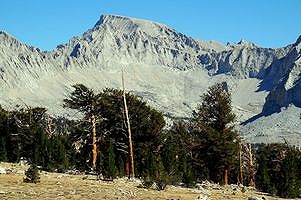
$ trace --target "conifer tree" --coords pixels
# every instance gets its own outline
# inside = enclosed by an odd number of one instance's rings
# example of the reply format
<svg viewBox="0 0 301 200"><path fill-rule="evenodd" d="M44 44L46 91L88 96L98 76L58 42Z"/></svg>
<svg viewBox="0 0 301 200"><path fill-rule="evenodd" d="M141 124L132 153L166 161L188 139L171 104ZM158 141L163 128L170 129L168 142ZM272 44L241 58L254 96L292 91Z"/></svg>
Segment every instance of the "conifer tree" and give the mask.
<svg viewBox="0 0 301 200"><path fill-rule="evenodd" d="M208 167L210 171L210 177L213 181L222 182L228 185L229 174L230 170L238 159L237 157L239 153L239 139L238 132L234 128L235 115L232 111L231 101L231 97L227 90L226 83L219 83L209 87L207 93L201 95L202 101L197 110L193 112L195 126L199 129L200 146L205 154L204 156L207 161Z"/></svg>
<svg viewBox="0 0 301 200"><path fill-rule="evenodd" d="M267 164L267 162L264 158L260 158L263 160L258 160L258 163L260 163L258 167L258 170L256 174L256 182L258 183L258 187L263 191L269 192L272 193L273 191L272 184L271 182Z"/></svg>
<svg viewBox="0 0 301 200"><path fill-rule="evenodd" d="M21 139L18 133L18 128L16 124L16 120L13 115L12 112L8 112L10 113L7 113L7 133L5 137L6 137L6 144L7 158L9 162L19 162L21 155L20 156L21 152Z"/></svg>
<svg viewBox="0 0 301 200"><path fill-rule="evenodd" d="M52 161L54 166L60 171L64 171L68 166L68 162L67 153L64 145L60 136L55 136L55 137L51 139L52 153Z"/></svg>
<svg viewBox="0 0 301 200"><path fill-rule="evenodd" d="M167 133L164 139L162 151L161 155L163 163L169 175L173 178L170 179L175 182L184 182L188 186L192 186L196 179L196 175L193 171L203 172L200 168L196 169L195 161L191 158L194 154L193 149L194 143L194 139L193 135L189 131L187 122L183 121L176 121ZM202 163L198 159L198 164Z"/></svg>
<svg viewBox="0 0 301 200"><path fill-rule="evenodd" d="M0 137L0 161L7 161L7 153L6 146L5 137Z"/></svg>
<svg viewBox="0 0 301 200"><path fill-rule="evenodd" d="M300 157L300 152L299 152L293 147L287 147L287 152L284 160L283 161L280 172L280 177L281 175L282 180L279 184L278 189L278 195L282 197L288 197L293 198L298 197L301 193L301 176L299 167Z"/></svg>
<svg viewBox="0 0 301 200"><path fill-rule="evenodd" d="M108 141L107 140L103 146L105 147L105 148L101 156L100 162L101 160L100 166L97 166L101 169L99 170L104 176L104 178L111 180L117 177L117 172L116 159L115 150L114 146L115 147L113 139L109 138Z"/></svg>
<svg viewBox="0 0 301 200"><path fill-rule="evenodd" d="M14 162L19 162L20 157L26 158L33 162L35 154L35 150L34 146L36 138L35 135L36 130L42 126L44 116L47 109L38 107L34 108L27 106L27 108L21 108L20 110L16 110L9 113L8 124L8 130L9 134L7 138L7 143L8 143L7 147L9 161Z"/></svg>
<svg viewBox="0 0 301 200"><path fill-rule="evenodd" d="M189 160L186 156L185 159L184 157L182 161L183 169L183 176L182 180L184 184L188 187L193 187L195 184L196 178L194 173L193 166L191 162L189 162Z"/></svg>
<svg viewBox="0 0 301 200"><path fill-rule="evenodd" d="M7 142L6 142L8 135L8 130L7 126L8 120L7 113L0 105L0 161L7 161L7 148L6 150Z"/></svg>
<svg viewBox="0 0 301 200"><path fill-rule="evenodd" d="M89 121L91 133L92 143L93 148L92 149L92 168L96 170L96 163L98 150L97 147L97 132L96 127L97 129L98 114L98 110L100 109L99 105L100 94L95 94L95 92L91 89L87 88L85 85L81 84L76 84L72 86L75 90L70 94L69 98L64 99L64 107L68 107L69 108L78 110L84 114L86 119Z"/></svg>
<svg viewBox="0 0 301 200"><path fill-rule="evenodd" d="M259 190L270 193L275 195L278 194L279 187L283 187L281 185L283 181L280 173L285 156L284 152L286 151L286 146L282 144L269 144L267 145L259 145L257 150L256 153L257 167L256 180L256 186Z"/></svg>
<svg viewBox="0 0 301 200"><path fill-rule="evenodd" d="M126 97L129 117L131 122L131 128L132 136L136 175L141 176L146 166L146 162L149 152L153 152L157 150L161 142L160 138L165 122L162 113L147 105L142 99L135 95L126 92ZM99 113L102 116L103 120L100 126L106 134L107 139L112 138L115 144L117 157L125 161L125 169L127 172L129 161L129 156L128 139L127 128L122 90L110 89L105 89L102 93L101 101L102 103L102 108Z"/></svg>

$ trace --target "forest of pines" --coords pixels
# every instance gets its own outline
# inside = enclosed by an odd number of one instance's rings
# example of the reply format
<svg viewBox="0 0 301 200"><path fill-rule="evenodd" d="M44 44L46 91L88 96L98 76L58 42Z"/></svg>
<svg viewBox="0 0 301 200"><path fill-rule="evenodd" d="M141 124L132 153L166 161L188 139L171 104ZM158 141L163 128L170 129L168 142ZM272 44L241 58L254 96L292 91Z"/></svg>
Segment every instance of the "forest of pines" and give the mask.
<svg viewBox="0 0 301 200"><path fill-rule="evenodd" d="M44 170L62 172L69 170L77 170L88 173L94 173L105 179L110 180L124 176L141 178L146 187L155 182L159 190L164 189L167 184L184 184L188 187L194 187L196 183L206 180L222 184L241 184L255 187L259 190L283 197L297 197L301 195L301 151L285 142L281 144L248 144L242 141L239 133L235 128L235 117L231 105L231 98L225 83L219 83L210 87L206 93L201 96L201 101L189 120L175 120L172 125L166 125L163 113L151 107L141 98L128 92L108 88L98 93L82 84L73 85L73 91L61 104L67 109L74 109L83 114L81 119L73 120L48 115L45 108L25 106L8 111L0 107L0 161L11 162L18 162L22 159L26 160L32 165ZM132 146L129 144L129 128L131 132ZM126 119L127 113L129 117L130 127ZM125 100L128 109L128 114L125 107ZM134 151L130 153L130 145ZM130 155L134 156L132 162Z"/></svg>

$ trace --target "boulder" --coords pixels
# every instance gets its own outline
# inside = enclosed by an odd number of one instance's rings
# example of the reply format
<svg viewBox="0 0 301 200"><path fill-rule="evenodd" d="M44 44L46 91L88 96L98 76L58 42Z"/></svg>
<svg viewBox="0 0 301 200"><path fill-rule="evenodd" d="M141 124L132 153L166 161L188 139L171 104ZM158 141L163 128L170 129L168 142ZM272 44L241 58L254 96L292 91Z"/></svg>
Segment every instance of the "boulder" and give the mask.
<svg viewBox="0 0 301 200"><path fill-rule="evenodd" d="M0 174L6 174L6 168L5 167L1 167L0 165Z"/></svg>

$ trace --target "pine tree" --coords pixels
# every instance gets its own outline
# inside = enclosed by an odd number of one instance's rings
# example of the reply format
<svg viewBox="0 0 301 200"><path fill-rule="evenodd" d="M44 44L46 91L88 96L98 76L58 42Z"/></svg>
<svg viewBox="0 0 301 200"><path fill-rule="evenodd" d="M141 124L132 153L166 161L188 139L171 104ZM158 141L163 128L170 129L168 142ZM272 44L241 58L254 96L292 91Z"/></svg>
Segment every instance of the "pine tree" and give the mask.
<svg viewBox="0 0 301 200"><path fill-rule="evenodd" d="M54 167L60 172L64 172L68 166L68 162L67 153L64 145L60 136L55 136L55 137L51 139L52 147L52 162Z"/></svg>
<svg viewBox="0 0 301 200"><path fill-rule="evenodd" d="M8 134L6 138L6 143L7 143L6 147L8 160L10 162L18 162L20 161L21 153L21 140L22 142L21 136L17 133L19 132L18 127L16 124L16 118L15 118L13 113L9 113L8 116L7 128Z"/></svg>
<svg viewBox="0 0 301 200"><path fill-rule="evenodd" d="M171 179L166 169L163 164L161 156L157 156L156 163L156 169L154 174L152 178L156 184L158 190L163 190L165 189L167 185L171 183Z"/></svg>
<svg viewBox="0 0 301 200"><path fill-rule="evenodd" d="M172 177L172 181L175 182L177 182L181 180L181 173L179 170L180 163L179 160L179 145L170 137L168 137L166 143L163 148L162 151L162 161L164 166L167 170L170 177Z"/></svg>
<svg viewBox="0 0 301 200"><path fill-rule="evenodd" d="M0 106L0 161L7 161L7 148L6 150L7 142L6 142L8 135L7 123L8 121L7 112Z"/></svg>
<svg viewBox="0 0 301 200"><path fill-rule="evenodd" d="M164 167L161 156L159 155L155 155L154 153L150 153L152 154L149 154L148 163L147 174L144 174L143 179L143 183L145 187L151 187L155 182L156 189L159 190L164 190L168 184L169 184L172 182L172 178L168 173L166 168Z"/></svg>
<svg viewBox="0 0 301 200"><path fill-rule="evenodd" d="M3 162L7 161L7 155L6 144L5 137L0 137L0 161L5 161Z"/></svg>
<svg viewBox="0 0 301 200"><path fill-rule="evenodd" d="M188 187L192 187L195 186L196 177L195 176L194 172L192 168L193 167L191 161L190 163L188 157L184 157L182 161L183 175L182 180L184 184Z"/></svg>
<svg viewBox="0 0 301 200"><path fill-rule="evenodd" d="M152 151L149 151L147 154L146 158L145 167L142 174L144 178L149 178L153 176L154 176L155 173L157 168L156 165L157 164L156 159L157 155L154 155L156 154Z"/></svg>
<svg viewBox="0 0 301 200"><path fill-rule="evenodd" d="M116 159L116 157L114 147L114 141L111 139L109 139L109 140L105 146L106 148L103 153L103 163L102 165L103 169L102 171L104 176L108 179L112 179L116 178L117 174Z"/></svg>
<svg viewBox="0 0 301 200"><path fill-rule="evenodd" d="M286 177L290 178L290 170L294 171L294 164L289 167L286 165L291 162L295 162L288 157L289 161L285 161L286 156L286 152L288 152L287 146L283 144L270 144L266 145L259 145L258 149L256 152L257 167L256 180L256 187L261 191L284 196L287 191L287 186L284 185L288 182ZM284 162L289 162L285 165ZM295 183L294 179L292 182ZM294 172L291 174L295 174Z"/></svg>
<svg viewBox="0 0 301 200"><path fill-rule="evenodd" d="M201 179L203 177L204 173L202 162L194 157L198 154L198 150L194 151L195 140L194 135L190 133L189 128L189 124L184 121L175 121L172 127L167 131L166 135L163 140L163 146L161 155L163 163L165 167L173 182L184 182L188 186L192 186L195 182L197 177Z"/></svg>
<svg viewBox="0 0 301 200"><path fill-rule="evenodd" d="M163 114L149 106L137 96L126 92L126 97L128 109L128 113L130 118L135 164L135 174L138 176L142 176L145 168L146 168L146 162L149 152L153 152L157 150L161 143L161 136L163 128L165 125ZM123 91L114 89L105 89L102 93L101 100L102 104L102 108L99 113L102 116L103 120L100 126L105 133L106 140L111 137L114 141L114 144L116 148L116 156L125 162L125 169L127 172L129 161L129 150L127 128L123 98Z"/></svg>
<svg viewBox="0 0 301 200"><path fill-rule="evenodd" d="M239 139L238 132L234 128L235 115L232 111L231 100L231 96L227 91L225 83L219 83L210 87L206 93L202 95L202 103L198 107L197 111L193 112L195 127L199 130L198 133L200 141L200 147L205 154L204 156L207 161L208 168L210 173L210 179L217 182L222 182L228 185L229 173L238 159L237 157L239 153Z"/></svg>
<svg viewBox="0 0 301 200"><path fill-rule="evenodd" d="M270 193L274 191L271 190L273 190L271 186L272 186L272 184L270 178L268 166L267 160L265 156L266 155L260 155L257 159L258 166L257 168L256 179L257 187L263 191L270 192Z"/></svg>
<svg viewBox="0 0 301 200"><path fill-rule="evenodd" d="M284 160L283 161L281 168L280 174L282 178L282 180L279 184L278 189L278 195L282 197L286 197L293 198L298 197L301 193L301 186L300 173L298 163L300 159L300 152L299 152L292 147L288 147L288 150Z"/></svg>
<svg viewBox="0 0 301 200"><path fill-rule="evenodd" d="M85 114L85 118L89 121L91 133L92 143L92 168L96 170L96 165L98 149L97 144L98 143L97 138L97 131L98 111L100 108L100 104L99 102L100 98L100 94L96 94L93 90L88 88L82 84L76 84L72 86L75 90L70 94L69 98L64 99L64 107L65 107L78 110L83 113Z"/></svg>

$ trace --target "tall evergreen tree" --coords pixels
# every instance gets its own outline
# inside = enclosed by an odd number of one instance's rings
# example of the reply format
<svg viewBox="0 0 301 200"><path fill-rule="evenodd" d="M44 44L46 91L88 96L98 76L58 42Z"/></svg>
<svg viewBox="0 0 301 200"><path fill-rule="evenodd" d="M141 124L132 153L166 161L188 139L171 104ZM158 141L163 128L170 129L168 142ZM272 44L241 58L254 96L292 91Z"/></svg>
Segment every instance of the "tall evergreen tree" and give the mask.
<svg viewBox="0 0 301 200"><path fill-rule="evenodd" d="M116 154L115 156L115 147L113 139L109 138L108 141L105 142L105 149L103 152L102 157L102 161L101 165L103 165L99 167L103 168L100 170L105 177L105 178L110 179L115 179L117 175Z"/></svg>
<svg viewBox="0 0 301 200"><path fill-rule="evenodd" d="M38 128L42 127L44 117L46 112L46 108L35 107L37 108L26 107L28 108L21 108L20 110L16 110L9 113L8 129L9 133L7 140L9 144L9 160L13 162L18 162L21 157L27 158L30 162L35 162L35 148L33 148L36 140L35 133Z"/></svg>
<svg viewBox="0 0 301 200"><path fill-rule="evenodd" d="M283 180L280 172L283 164L283 160L285 159L286 146L283 144L270 144L266 145L259 145L257 150L256 153L257 167L256 180L256 186L259 190L270 193L275 195L278 194L278 189L283 186L281 185L283 181Z"/></svg>
<svg viewBox="0 0 301 200"><path fill-rule="evenodd" d="M166 135L163 140L162 156L162 160L165 167L168 173L172 177L171 181L178 182L184 182L187 186L191 186L195 183L196 179L203 177L203 171L204 173L203 166L201 160L198 160L197 155L198 151L194 151L195 139L194 135L190 132L188 123L184 121L176 121L171 128L167 131Z"/></svg>
<svg viewBox="0 0 301 200"><path fill-rule="evenodd" d="M98 150L97 147L98 140L97 142L97 130L96 130L98 118L98 112L100 108L99 100L100 98L100 94L95 94L95 92L91 89L87 88L85 85L81 84L76 84L72 86L75 90L70 94L69 98L64 99L64 107L68 107L69 108L78 110L84 114L90 125L91 134L92 142L92 168L96 170L96 164Z"/></svg>
<svg viewBox="0 0 301 200"><path fill-rule="evenodd" d="M141 98L126 92L126 97L129 116L131 123L131 127L133 143L135 166L136 175L141 176L146 166L146 162L149 152L153 152L157 150L161 140L161 135L165 122L162 113L149 106ZM102 116L103 120L100 125L106 134L106 137L115 139L114 140L117 152L116 153L117 158L123 157L125 162L125 168L126 170L129 163L129 159L128 139L123 97L123 91L114 89L106 89L102 92L102 96L101 100L103 109L101 109L99 114Z"/></svg>
<svg viewBox="0 0 301 200"><path fill-rule="evenodd" d="M7 153L8 161L11 162L19 162L21 157L21 137L19 133L18 135L18 127L16 123L16 119L14 118L13 114L10 113L8 116L8 125L7 130L8 128L8 134L6 140Z"/></svg>
<svg viewBox="0 0 301 200"><path fill-rule="evenodd" d="M0 161L7 161L7 152L6 145L7 145L6 141L8 134L7 124L8 122L7 112L0 106Z"/></svg>
<svg viewBox="0 0 301 200"><path fill-rule="evenodd" d="M278 195L282 197L288 197L293 198L298 197L301 193L301 173L299 167L299 163L301 159L301 153L293 147L287 147L287 152L284 160L283 161L280 172L280 177L281 175L282 180L279 184L278 189Z"/></svg>
<svg viewBox="0 0 301 200"><path fill-rule="evenodd" d="M257 187L263 191L271 193L275 192L272 185L269 171L268 160L266 152L265 153L261 146L260 148L262 149L257 151L257 168L256 179Z"/></svg>
<svg viewBox="0 0 301 200"><path fill-rule="evenodd" d="M6 143L6 139L5 137L1 137L0 135L0 161L7 161L7 156Z"/></svg>
<svg viewBox="0 0 301 200"><path fill-rule="evenodd" d="M207 161L208 167L210 170L210 178L214 181L219 182L228 183L229 175L230 170L238 159L237 157L239 153L239 139L238 132L234 128L235 115L232 111L231 101L231 97L227 90L226 83L219 83L209 87L207 93L201 95L202 101L197 110L193 112L195 127L200 130L198 132L200 140L200 147L206 154L204 156Z"/></svg>

